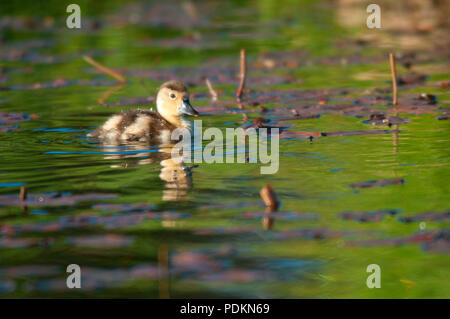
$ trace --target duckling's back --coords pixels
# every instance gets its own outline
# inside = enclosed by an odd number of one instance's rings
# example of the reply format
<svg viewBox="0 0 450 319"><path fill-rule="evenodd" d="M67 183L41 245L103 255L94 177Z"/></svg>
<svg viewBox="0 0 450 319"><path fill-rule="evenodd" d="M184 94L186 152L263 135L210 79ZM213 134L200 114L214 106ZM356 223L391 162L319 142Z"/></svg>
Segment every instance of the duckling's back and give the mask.
<svg viewBox="0 0 450 319"><path fill-rule="evenodd" d="M89 137L93 137L105 140L116 141L150 141L160 143L170 143L171 132L175 129L175 126L163 118L159 113L149 110L129 110L112 116L101 126L93 132L88 134Z"/></svg>

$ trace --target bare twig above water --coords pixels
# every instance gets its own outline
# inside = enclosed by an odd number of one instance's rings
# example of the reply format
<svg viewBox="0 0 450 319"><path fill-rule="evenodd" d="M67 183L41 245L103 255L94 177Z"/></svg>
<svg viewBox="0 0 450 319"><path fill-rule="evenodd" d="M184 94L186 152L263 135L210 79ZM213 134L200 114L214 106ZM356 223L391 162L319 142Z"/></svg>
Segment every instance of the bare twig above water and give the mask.
<svg viewBox="0 0 450 319"><path fill-rule="evenodd" d="M240 83L238 89L236 93L236 97L238 101L240 101L245 87L246 75L246 54L245 49L241 49L240 54Z"/></svg>
<svg viewBox="0 0 450 319"><path fill-rule="evenodd" d="M210 94L213 101L217 101L218 97L218 95L216 91L214 89L209 79L207 77L205 81L206 83L207 88L208 86L209 94Z"/></svg>
<svg viewBox="0 0 450 319"><path fill-rule="evenodd" d="M126 85L123 83L121 83L109 89L98 99L98 103L101 104L102 104L107 100L110 95L124 87Z"/></svg>
<svg viewBox="0 0 450 319"><path fill-rule="evenodd" d="M86 62L90 64L102 72L109 75L117 80L122 83L126 83L126 79L120 74L113 70L107 67L102 65L91 58L92 57L87 56L83 56L83 58Z"/></svg>
<svg viewBox="0 0 450 319"><path fill-rule="evenodd" d="M398 103L397 96L397 79L396 72L395 57L393 53L390 53L389 56L391 72L392 77L393 91L393 106L396 107Z"/></svg>

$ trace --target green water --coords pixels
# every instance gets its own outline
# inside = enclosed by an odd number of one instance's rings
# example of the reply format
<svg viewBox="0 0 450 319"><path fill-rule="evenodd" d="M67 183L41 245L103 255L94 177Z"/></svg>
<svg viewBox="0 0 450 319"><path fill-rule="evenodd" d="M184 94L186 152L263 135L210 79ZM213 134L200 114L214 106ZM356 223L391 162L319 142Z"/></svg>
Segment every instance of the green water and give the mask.
<svg viewBox="0 0 450 319"><path fill-rule="evenodd" d="M114 79L95 72L80 56L95 52L94 59L111 68L145 70L187 67L193 75L205 65L228 63L238 64L239 49L247 48L250 75L284 74L289 72L303 83L247 84L252 92L266 91L348 89L353 97L374 94L373 89L391 87L388 60L344 65L300 62L300 66L261 71L251 67L261 52L280 52L284 50L304 50L309 60L350 55L353 50L335 48L336 41L349 41L357 36L361 28L345 28L337 21L336 8L325 1L264 1L195 3L199 22L188 25L142 22L114 23L116 17L123 17L133 3L110 1L101 6L79 1L83 14L103 22L99 28L91 31L71 30L64 27L65 7L56 2L3 3L2 16L55 17L53 27L30 29L2 27L3 51L34 40L50 41L49 45L29 48L34 54L62 57L62 61L46 63L31 55L30 60L0 60L8 77L2 85L11 89L0 91L0 111L34 113L39 117L13 124L13 130L0 133L0 196L18 195L21 184L27 188L29 195L55 192L68 197L72 195L105 194L116 195L113 199L97 197L72 203L37 206L0 206L0 297L109 297L178 298L186 297L331 298L450 298L448 237L444 249L427 249L428 242L411 240L401 244L364 244L364 240L402 238L448 231L448 220L402 222L401 218L427 212L443 213L449 210L449 121L435 119L438 114L398 114L411 120L398 128L403 132L389 134L321 137L313 140L280 139L280 170L274 175L260 175L260 164L199 164L187 178L192 185L174 188L161 178L161 166L156 147L105 148L84 136L112 114L133 106L102 106L97 101L116 84ZM373 129L363 118L324 113L319 118L287 121L293 125L287 131L331 132ZM438 106L449 107L450 93L435 84L449 78L448 59L440 58L422 63L424 67L447 65L431 72L425 84L400 89L400 95L417 95L423 92L438 95ZM121 99L152 96L161 83L149 77L129 74L125 85L107 97L105 103L117 102ZM267 184L271 184L281 204L270 231L263 227L264 208L258 192ZM203 127L238 127L243 120L240 114L202 115ZM368 213L380 210L395 210L398 214L385 216L381 220L364 222L342 219L342 212ZM167 40L191 35L205 40L196 47L142 44L149 40ZM82 289L68 289L65 285L68 264L79 264L83 274ZM59 78L70 80L97 80L100 85L77 83L51 88L30 89L19 86L40 83L49 83ZM404 184L369 188L350 188L351 183L403 177ZM377 263L381 268L381 289L368 289L366 267ZM204 84L191 87L193 105L203 107L211 104ZM236 107L233 98L238 79L235 84L212 83L221 92L219 99L230 101L228 107ZM384 56L392 48L369 46L359 49L361 56ZM91 216L91 222L73 227L62 227L63 221L85 215ZM310 102L288 103L263 103L265 108L319 103L314 97ZM143 204L139 209L102 207L98 204ZM175 16L188 14L175 2L167 2ZM139 220L129 216L149 211L163 214ZM250 121L260 116L258 108L247 107ZM157 12L157 3L149 3L141 15ZM357 75L369 72L383 74L359 80ZM331 95L330 104L339 104L340 97ZM380 110L390 110L389 103L380 102ZM11 234L4 230L12 227L21 230ZM311 229L326 235L310 236ZM130 156L127 150L145 151Z"/></svg>

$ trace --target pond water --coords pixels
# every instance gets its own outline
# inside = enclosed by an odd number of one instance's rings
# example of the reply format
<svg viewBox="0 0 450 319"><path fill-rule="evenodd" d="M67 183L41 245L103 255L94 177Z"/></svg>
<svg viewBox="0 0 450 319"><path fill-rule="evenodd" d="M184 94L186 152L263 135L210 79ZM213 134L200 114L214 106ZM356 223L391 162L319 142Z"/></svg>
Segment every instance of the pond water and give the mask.
<svg viewBox="0 0 450 319"><path fill-rule="evenodd" d="M449 65L448 37L439 36L443 25L436 24L421 32L388 23L379 31L365 28L365 6L347 1L259 1L78 2L82 12L82 28L78 30L65 28L66 10L58 1L1 3L0 28L0 297L122 297L165 298L226 297L279 298L449 298L449 174ZM192 104L200 111L204 127L232 128L249 126L262 120L264 124L283 127L280 140L280 162L277 174L261 175L259 163L206 164L178 166L167 161L167 148L146 144L110 145L85 137L110 115L121 110L152 106L157 86L175 77L189 84ZM388 52L398 52L397 72L408 84L399 86L399 106L393 109ZM240 107L234 98L239 81L239 51L246 49L248 77ZM268 214L258 192L269 183L281 204L277 212ZM77 263L82 269L82 289L66 289L66 266ZM84 54L126 76L124 85L83 61ZM368 264L381 266L381 289L369 289L366 284ZM204 79L208 77L220 97L212 103ZM26 187L27 200L20 200L20 187ZM388 11L404 10L384 2ZM362 17L359 22L345 21L348 16ZM413 52L411 68L407 64L408 52ZM378 122L372 115L380 113L384 114ZM432 8L430 14L439 14L440 8ZM425 78L415 79L413 74L425 74Z"/></svg>

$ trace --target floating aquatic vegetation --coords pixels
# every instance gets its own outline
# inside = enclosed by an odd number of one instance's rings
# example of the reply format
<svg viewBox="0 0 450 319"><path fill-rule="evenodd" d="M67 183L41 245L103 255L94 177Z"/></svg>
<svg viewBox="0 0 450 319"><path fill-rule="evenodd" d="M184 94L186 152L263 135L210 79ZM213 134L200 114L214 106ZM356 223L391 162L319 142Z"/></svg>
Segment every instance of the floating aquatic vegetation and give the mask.
<svg viewBox="0 0 450 319"><path fill-rule="evenodd" d="M111 194L98 194L94 193L88 194L76 194L64 193L50 192L52 193L32 194L28 194L26 200L21 200L19 196L15 195L4 195L0 196L0 206L26 206L30 207L39 206L71 206L81 201L103 200L108 199L113 199L117 197L117 195Z"/></svg>
<svg viewBox="0 0 450 319"><path fill-rule="evenodd" d="M105 52L97 50L88 50L83 52L79 52L64 54L44 54L40 53L35 50L26 48L7 48L0 49L0 60L2 61L15 62L19 61L40 64L55 64L68 62L68 61L82 57L83 55L96 56L100 56L105 54Z"/></svg>
<svg viewBox="0 0 450 319"><path fill-rule="evenodd" d="M445 211L447 212L427 212L416 214L409 216L404 216L399 218L399 221L407 223L413 222L424 221L448 222L450 222L450 211Z"/></svg>
<svg viewBox="0 0 450 319"><path fill-rule="evenodd" d="M264 257L254 256L248 256L237 250L226 246L215 250L207 249L185 250L180 250L171 254L170 260L172 265L171 272L180 279L186 281L229 282L282 281L297 280L310 269L319 265L315 260L286 258L266 256ZM245 269L242 265L246 265Z"/></svg>
<svg viewBox="0 0 450 319"><path fill-rule="evenodd" d="M389 134L403 132L405 132L401 130L358 130L354 131L344 131L330 132L326 132L322 133L322 136L345 136L364 135L368 135L385 134Z"/></svg>
<svg viewBox="0 0 450 319"><path fill-rule="evenodd" d="M373 180L372 180L354 183L349 185L349 187L354 188L367 188L384 186L391 185L399 185L405 183L405 180L401 178L396 178L394 179Z"/></svg>
<svg viewBox="0 0 450 319"><path fill-rule="evenodd" d="M389 125L387 126L405 124L409 122L409 119L396 116L387 116L383 113L373 113L368 120L363 121L363 123L375 125Z"/></svg>
<svg viewBox="0 0 450 319"><path fill-rule="evenodd" d="M434 95L426 93L421 93L418 99L426 101L428 104L433 105L437 104L437 97Z"/></svg>
<svg viewBox="0 0 450 319"><path fill-rule="evenodd" d="M439 253L450 253L450 231L447 229L444 230L436 233L431 240L425 243L424 242L423 248L427 251L429 251Z"/></svg>
<svg viewBox="0 0 450 319"><path fill-rule="evenodd" d="M448 230L443 230L441 231L427 232L423 232L410 235L411 236L389 238L373 239L357 241L351 241L347 242L347 246L362 246L366 247L381 246L401 246L411 244L422 244L424 249L428 251L441 252L450 252L450 238Z"/></svg>
<svg viewBox="0 0 450 319"><path fill-rule="evenodd" d="M34 114L30 115L26 113L22 112L18 113L14 112L8 112L0 111L0 132L7 132L15 130L19 129L17 125L12 126L8 124L13 124L38 118L38 115Z"/></svg>
<svg viewBox="0 0 450 319"><path fill-rule="evenodd" d="M193 231L194 236L195 235L204 236L211 236L232 235L246 235L254 233L256 229L252 227L240 227L228 228L216 227L214 228L199 228Z"/></svg>
<svg viewBox="0 0 450 319"><path fill-rule="evenodd" d="M319 227L315 228L307 228L284 230L270 233L266 236L278 240L289 240L293 239L306 240L323 240L344 239L348 237L360 236L369 234L371 232L365 231L335 231L330 229L326 227Z"/></svg>
<svg viewBox="0 0 450 319"><path fill-rule="evenodd" d="M216 203L204 204L199 207L200 210L209 210L228 209L242 208L251 207L257 207L262 206L261 202L257 201L253 202L241 202L221 203Z"/></svg>
<svg viewBox="0 0 450 319"><path fill-rule="evenodd" d="M312 140L313 138L317 138L322 136L322 133L320 132L316 132L298 131L284 131L280 133L280 138L291 138L308 139Z"/></svg>
<svg viewBox="0 0 450 319"><path fill-rule="evenodd" d="M427 78L427 76L422 74L412 73L408 73L410 74L407 74L400 76L397 77L397 81L399 85L405 85L420 84L424 82Z"/></svg>
<svg viewBox="0 0 450 319"><path fill-rule="evenodd" d="M0 248L7 248L12 249L32 247L40 247L51 246L54 242L52 238L20 238L4 237L0 239ZM8 226L0 226L0 233L7 234L14 234L14 231L12 229L8 229ZM0 273L1 275L1 270Z"/></svg>
<svg viewBox="0 0 450 319"><path fill-rule="evenodd" d="M284 211L279 211L275 213L270 213L258 211L249 211L242 214L242 218L247 218L258 219L266 217L271 218L278 220L293 221L315 221L318 219L318 215L314 213L308 213Z"/></svg>
<svg viewBox="0 0 450 319"><path fill-rule="evenodd" d="M401 178L396 178L394 179L373 180L372 180L361 182L354 183L349 185L352 188L367 188L384 186L391 185L397 185L404 184L405 180Z"/></svg>
<svg viewBox="0 0 450 319"><path fill-rule="evenodd" d="M450 118L450 112L445 112L445 113L440 115L435 118L438 120L449 120Z"/></svg>
<svg viewBox="0 0 450 319"><path fill-rule="evenodd" d="M82 287L83 291L90 291L112 287L117 287L123 285L132 280L157 280L159 277L159 271L157 266L149 263L144 263L128 268L114 268L112 269L95 267L83 267L82 272ZM61 273L59 273L65 277L59 278L40 279L26 282L26 287L27 291L32 292L37 291L41 292L56 291L63 291L67 290L66 275L65 269L61 269Z"/></svg>
<svg viewBox="0 0 450 319"><path fill-rule="evenodd" d="M18 129L18 128L17 124L16 126L4 125L0 125L0 132L8 132L13 131Z"/></svg>
<svg viewBox="0 0 450 319"><path fill-rule="evenodd" d="M339 215L341 219L348 220L352 220L360 222L368 222L381 221L386 216L390 216L398 214L398 210L378 210L380 211L368 212L344 212Z"/></svg>
<svg viewBox="0 0 450 319"><path fill-rule="evenodd" d="M66 238L66 244L79 247L102 248L113 248L126 247L132 245L134 241L133 237L115 234L108 234L104 235L80 236Z"/></svg>
<svg viewBox="0 0 450 319"><path fill-rule="evenodd" d="M71 229L83 228L102 227L109 229L114 229L128 227L138 225L147 220L173 220L185 218L191 216L187 213L165 212L132 212L116 213L112 215L101 215L94 213L85 213L74 215L63 216L54 221L44 222L36 222L13 225L5 223L6 224L0 224L0 234L4 234L10 236L17 234L37 232L56 232Z"/></svg>
<svg viewBox="0 0 450 319"><path fill-rule="evenodd" d="M107 211L124 212L146 211L150 211L154 209L154 205L150 205L143 203L122 204L118 203L110 203L108 204L99 204L93 205L92 209L99 210Z"/></svg>
<svg viewBox="0 0 450 319"><path fill-rule="evenodd" d="M12 279L19 277L33 277L52 276L60 274L61 270L60 266L50 265L18 265L13 267L0 267L0 278Z"/></svg>

